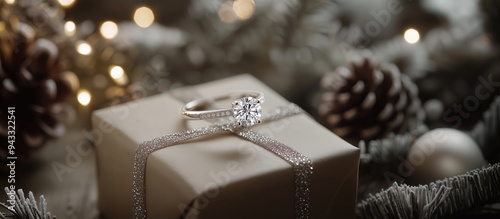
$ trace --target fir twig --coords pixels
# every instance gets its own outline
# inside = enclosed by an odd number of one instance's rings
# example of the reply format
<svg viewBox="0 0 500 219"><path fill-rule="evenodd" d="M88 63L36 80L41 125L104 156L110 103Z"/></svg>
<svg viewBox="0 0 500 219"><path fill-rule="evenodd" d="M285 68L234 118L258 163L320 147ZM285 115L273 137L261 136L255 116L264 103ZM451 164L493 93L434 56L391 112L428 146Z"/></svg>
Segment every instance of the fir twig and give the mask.
<svg viewBox="0 0 500 219"><path fill-rule="evenodd" d="M3 203L0 203L2 207L9 211L9 214L1 212L0 214L0 218L6 218L6 216L10 217L26 219L55 219L56 217L51 215L50 212L47 212L47 204L46 200L43 195L40 196L38 205L32 192L30 191L28 194L28 198L26 198L22 189L19 189L14 195L15 199L15 203L13 207L13 210ZM9 195L10 190L5 186L5 192Z"/></svg>
<svg viewBox="0 0 500 219"><path fill-rule="evenodd" d="M325 71L332 62L330 57L336 46L338 32L336 16L339 12L337 3L331 0L293 1L261 1L256 4L254 14L248 20L225 23L218 17L218 10L225 1L211 1L195 0L191 4L188 17L179 22L179 26L192 37L191 42L206 51L219 51L229 57L234 53L236 57L243 55L256 56L268 55L272 64L281 71L290 72L301 72L295 67L307 65L307 72L317 73ZM312 65L313 61L321 62L321 65ZM228 61L223 58L220 62ZM303 60L308 60L299 65ZM302 60L301 56L307 57Z"/></svg>
<svg viewBox="0 0 500 219"><path fill-rule="evenodd" d="M370 142L360 141L358 146L361 152L360 159L361 165L371 164L371 162L380 163L385 163L389 162L393 160L399 156L404 156L408 151L411 145L417 137L429 130L425 125L419 125L410 132L405 133L401 134L392 134L388 137L383 139L368 141Z"/></svg>
<svg viewBox="0 0 500 219"><path fill-rule="evenodd" d="M297 1L293 1L287 5L288 7L287 13L284 16L284 21L280 27L282 30L281 36L282 40L279 42L283 48L293 47L296 42L294 42L294 37L302 37L309 34L323 34L328 35L332 31L331 26L336 21L336 16L338 16L338 5L335 1L327 0L299 0ZM329 37L335 37L337 33L335 33Z"/></svg>
<svg viewBox="0 0 500 219"><path fill-rule="evenodd" d="M473 170L465 174L434 182L427 185L415 186L402 185L395 183L389 188L367 198L358 204L357 213L357 217L365 219L389 218L412 219L429 219L450 216L462 211L496 201L500 198L500 164L497 164Z"/></svg>

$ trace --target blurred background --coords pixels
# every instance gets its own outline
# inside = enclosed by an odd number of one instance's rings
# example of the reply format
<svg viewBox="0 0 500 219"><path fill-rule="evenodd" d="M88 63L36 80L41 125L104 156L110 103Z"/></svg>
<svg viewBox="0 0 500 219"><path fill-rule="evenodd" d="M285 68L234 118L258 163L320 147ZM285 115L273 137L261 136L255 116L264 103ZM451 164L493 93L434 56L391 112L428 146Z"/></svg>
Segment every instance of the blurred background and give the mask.
<svg viewBox="0 0 500 219"><path fill-rule="evenodd" d="M322 125L362 150L360 165L359 201L397 182L416 185L463 174L470 170L499 161L500 65L498 45L500 38L500 2L493 0L271 0L192 0L188 1L48 0L0 0L0 138L2 146L8 139L8 115L16 114L16 187L47 197L50 212L62 218L98 218L96 176L90 121L92 111L166 92L182 87L245 73L252 74L292 102L299 104ZM414 156L434 132L443 132L452 139L462 139L435 145L439 149L408 174L397 169ZM452 217L498 218L499 213L494 200L463 209ZM0 157L6 164L9 151L7 145L0 150ZM8 166L2 165L2 175L9 176ZM1 181L0 185L8 187L7 181ZM8 109L15 106L15 112Z"/></svg>

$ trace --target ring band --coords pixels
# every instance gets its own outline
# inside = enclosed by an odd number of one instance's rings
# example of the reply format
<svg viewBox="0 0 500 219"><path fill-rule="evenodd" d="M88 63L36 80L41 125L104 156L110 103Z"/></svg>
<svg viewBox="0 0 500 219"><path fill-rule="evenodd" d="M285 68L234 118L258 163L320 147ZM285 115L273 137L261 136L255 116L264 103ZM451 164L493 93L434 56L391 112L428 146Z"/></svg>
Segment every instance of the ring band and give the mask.
<svg viewBox="0 0 500 219"><path fill-rule="evenodd" d="M260 92L247 91L243 92L236 92L224 95L214 97L195 100L188 103L182 107L181 114L184 118L192 120L195 119L201 120L233 116L239 126L251 126L257 123L260 123L261 113L261 105L264 101L264 95ZM231 99L236 101L231 102L231 107L222 109L210 110L202 110L217 101L223 100L225 99Z"/></svg>

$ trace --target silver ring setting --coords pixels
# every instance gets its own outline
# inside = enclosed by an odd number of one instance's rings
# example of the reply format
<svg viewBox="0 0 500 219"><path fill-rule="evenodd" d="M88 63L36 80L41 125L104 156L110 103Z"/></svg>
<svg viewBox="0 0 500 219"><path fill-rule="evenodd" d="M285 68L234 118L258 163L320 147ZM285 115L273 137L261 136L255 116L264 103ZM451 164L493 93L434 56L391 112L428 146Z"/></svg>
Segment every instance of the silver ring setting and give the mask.
<svg viewBox="0 0 500 219"><path fill-rule="evenodd" d="M256 124L261 123L261 114L262 112L261 105L264 101L264 97L261 92L247 91L245 92L236 92L224 95L214 97L195 100L188 103L181 108L181 115L186 119L197 119L199 120L212 119L232 116L238 126L248 127ZM231 106L230 108L211 110L202 110L217 101L223 100L225 99L232 99Z"/></svg>

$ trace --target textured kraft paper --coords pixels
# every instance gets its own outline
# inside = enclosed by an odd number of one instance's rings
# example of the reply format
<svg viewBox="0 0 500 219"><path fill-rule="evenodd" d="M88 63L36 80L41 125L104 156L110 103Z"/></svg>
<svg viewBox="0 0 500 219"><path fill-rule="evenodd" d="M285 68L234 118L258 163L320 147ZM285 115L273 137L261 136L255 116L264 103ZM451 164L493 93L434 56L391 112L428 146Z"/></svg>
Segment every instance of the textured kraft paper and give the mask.
<svg viewBox="0 0 500 219"><path fill-rule="evenodd" d="M182 213L189 218L294 218L294 202L295 188L292 166L282 159L260 147L228 132L204 137L156 151L149 156L146 169L147 207L148 218L181 218ZM210 125L207 121L194 120L185 122L179 114L183 103L166 93L126 104L95 111L92 118L94 131L103 135L96 144L99 192L99 207L104 218L132 218L132 171L135 150L141 142L155 137ZM354 218L356 201L359 154L359 150L321 126L305 113L270 123L265 123L251 128L279 141L307 156L313 161L314 169L312 179L310 199L310 218ZM286 100L250 75L241 75L191 87L192 90L202 96L212 96L240 90L251 90L260 91L265 94L265 102L262 106L264 114L269 110L288 104ZM218 106L230 106L229 102L220 102ZM104 129L107 125L113 127Z"/></svg>

